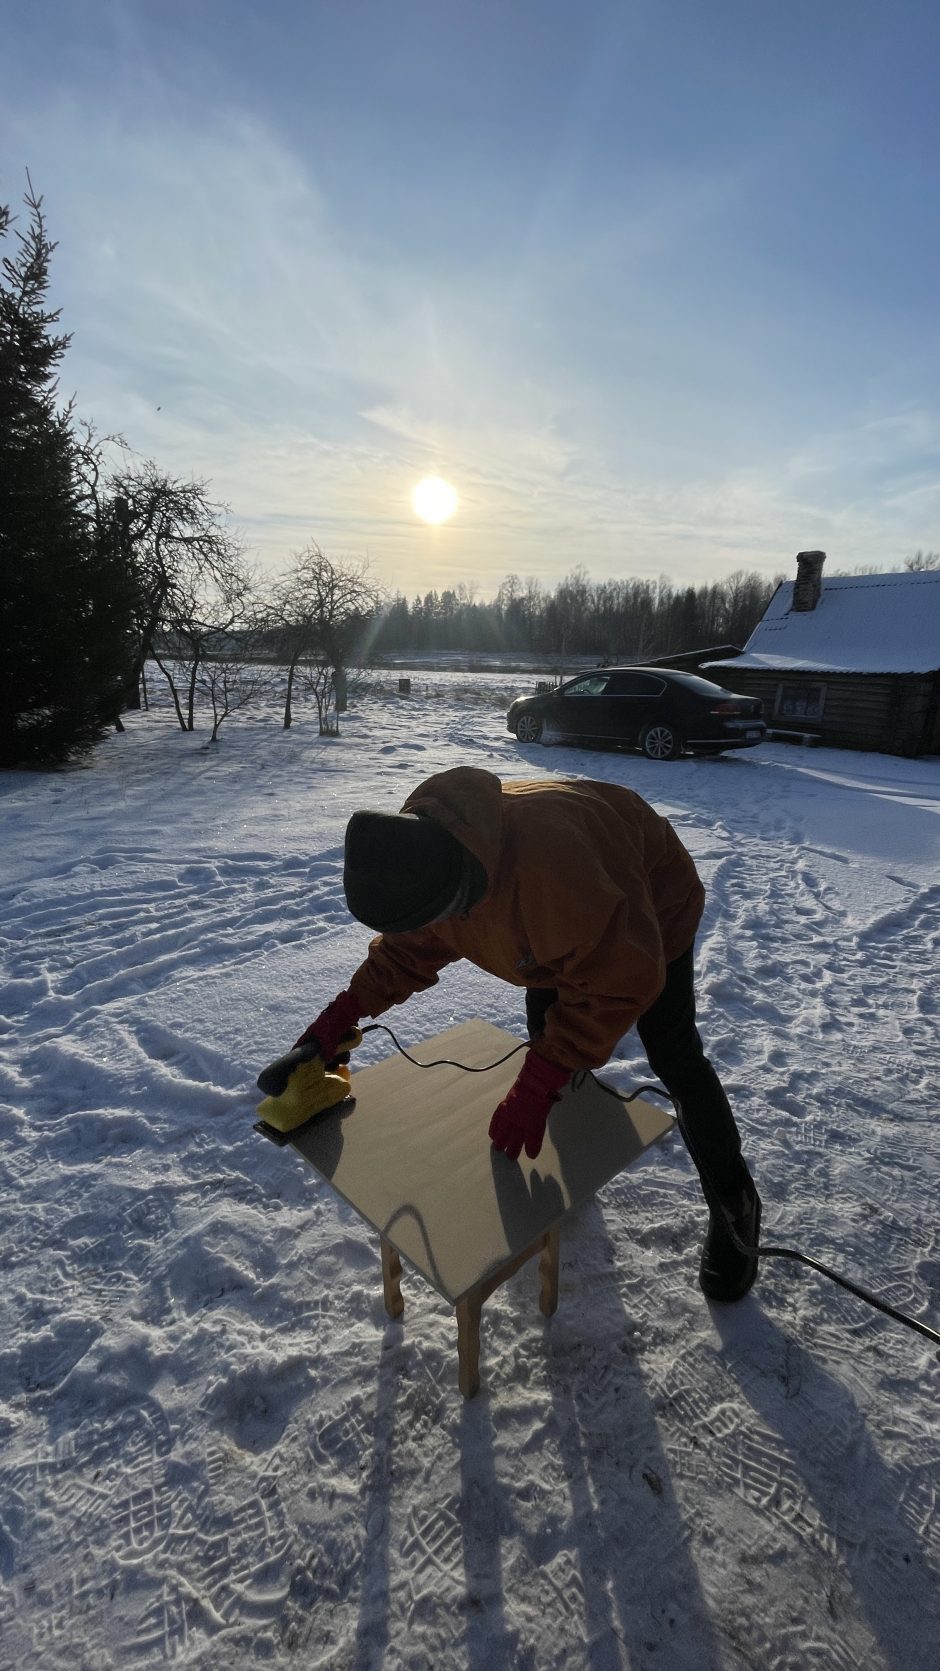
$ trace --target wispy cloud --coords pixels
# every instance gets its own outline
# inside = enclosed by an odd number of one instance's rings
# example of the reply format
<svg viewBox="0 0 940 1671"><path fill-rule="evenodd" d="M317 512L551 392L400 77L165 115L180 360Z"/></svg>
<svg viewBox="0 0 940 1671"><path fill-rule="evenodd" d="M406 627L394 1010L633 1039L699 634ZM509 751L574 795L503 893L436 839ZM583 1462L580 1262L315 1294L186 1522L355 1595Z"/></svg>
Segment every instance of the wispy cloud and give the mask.
<svg viewBox="0 0 940 1671"><path fill-rule="evenodd" d="M599 45L546 162L543 182L509 213L493 176L479 182L490 203L454 254L460 204L440 201L441 237L409 238L366 172L341 187L329 153L239 99L206 60L175 81L150 61L130 24L118 60L100 55L95 87L30 89L0 117L2 152L14 162L0 195L16 197L18 167L29 163L60 244L53 280L75 338L62 383L78 392L80 409L171 470L209 478L266 564L277 566L311 536L332 551L369 553L381 577L409 592L471 579L488 592L511 570L552 582L578 562L597 574L666 572L678 584L697 583L738 566L777 571L805 544L829 545L834 563L876 563L933 543L939 463L937 407L872 332L859 372L832 306L807 276L794 313L762 291L757 264L735 258L766 181L800 149L771 124L740 157L645 160L618 178L591 126L596 97L613 98L614 80ZM416 525L408 500L414 480L433 469L452 479L462 502L454 522L435 531ZM810 112L815 143L823 118L817 101ZM831 358L811 377L814 353Z"/></svg>

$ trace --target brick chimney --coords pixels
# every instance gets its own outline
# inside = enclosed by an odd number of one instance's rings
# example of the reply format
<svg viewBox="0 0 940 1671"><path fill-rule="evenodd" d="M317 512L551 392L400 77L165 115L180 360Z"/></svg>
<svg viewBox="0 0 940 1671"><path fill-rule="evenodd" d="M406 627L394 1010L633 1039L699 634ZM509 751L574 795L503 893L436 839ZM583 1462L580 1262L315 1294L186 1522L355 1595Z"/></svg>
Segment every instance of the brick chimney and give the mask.
<svg viewBox="0 0 940 1671"><path fill-rule="evenodd" d="M797 556L797 578L793 586L792 611L805 612L815 610L821 594L822 571L826 556L825 551L801 551Z"/></svg>

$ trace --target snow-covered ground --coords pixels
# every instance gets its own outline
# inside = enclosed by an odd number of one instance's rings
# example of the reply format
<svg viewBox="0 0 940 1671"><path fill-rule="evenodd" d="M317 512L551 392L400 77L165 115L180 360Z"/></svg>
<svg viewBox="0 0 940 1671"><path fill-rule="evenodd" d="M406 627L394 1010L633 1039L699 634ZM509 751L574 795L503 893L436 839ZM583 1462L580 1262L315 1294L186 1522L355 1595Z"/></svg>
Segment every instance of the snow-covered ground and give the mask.
<svg viewBox="0 0 940 1671"><path fill-rule="evenodd" d="M180 732L166 708L135 717L79 771L0 778L2 994L0 998L0 1667L88 1671L156 1664L499 1671L661 1666L668 1671L932 1671L940 1662L940 1360L929 1342L791 1263L766 1262L754 1293L738 1307L709 1309L695 1283L704 1209L680 1140L673 1135L576 1215L563 1235L560 1308L547 1325L538 1313L531 1266L501 1288L484 1309L481 1395L466 1403L456 1390L455 1321L438 1294L406 1270L404 1323L385 1318L375 1237L296 1156L253 1133L254 1076L348 979L369 937L344 911L340 855L346 818L360 804L395 809L422 777L462 762L507 775L580 774L629 783L673 819L698 861L710 895L699 947L701 1028L733 1099L765 1202L765 1238L811 1251L936 1328L940 1323L940 864L940 763L770 745L742 756L658 765L630 755L520 746L505 732L504 707L526 678L427 673L400 699L392 676L355 701L338 740L320 740L308 714L284 734L275 713L226 721L217 747ZM521 1034L521 994L463 965L388 1019L412 1042L475 1014ZM623 1088L648 1076L634 1035L608 1073ZM389 1048L378 1033L358 1053L364 1064Z"/></svg>

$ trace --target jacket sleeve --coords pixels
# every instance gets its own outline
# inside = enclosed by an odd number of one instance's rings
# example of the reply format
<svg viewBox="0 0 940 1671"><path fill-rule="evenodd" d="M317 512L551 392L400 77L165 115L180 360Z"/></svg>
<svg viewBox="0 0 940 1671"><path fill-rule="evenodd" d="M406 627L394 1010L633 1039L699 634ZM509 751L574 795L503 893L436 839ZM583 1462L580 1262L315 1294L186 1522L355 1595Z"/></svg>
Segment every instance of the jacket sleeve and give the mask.
<svg viewBox="0 0 940 1671"><path fill-rule="evenodd" d="M361 1006L360 1014L375 1017L419 991L425 990L436 984L439 970L457 959L457 954L428 928L401 934L378 935L370 943L367 957L355 972L350 982L350 990Z"/></svg>
<svg viewBox="0 0 940 1671"><path fill-rule="evenodd" d="M614 882L588 854L577 870L577 879L531 875L529 885L536 890L532 900L530 943L537 964L550 968L559 999L547 1012L545 1031L533 1047L548 1059L570 1069L603 1066L619 1040L659 995L665 982L666 964L660 931L642 862L630 864L625 881ZM523 899L523 915L530 916Z"/></svg>

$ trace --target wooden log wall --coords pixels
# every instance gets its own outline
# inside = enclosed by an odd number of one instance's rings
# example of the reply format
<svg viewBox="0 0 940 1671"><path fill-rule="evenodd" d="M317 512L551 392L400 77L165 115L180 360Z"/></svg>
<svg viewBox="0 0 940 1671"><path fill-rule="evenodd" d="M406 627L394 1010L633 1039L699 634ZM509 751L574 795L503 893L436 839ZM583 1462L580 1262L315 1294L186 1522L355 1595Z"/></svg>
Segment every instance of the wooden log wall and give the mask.
<svg viewBox="0 0 940 1671"><path fill-rule="evenodd" d="M732 661L703 670L704 675L731 691L762 700L767 728L794 731L818 736L820 741L834 746L895 753L908 757L940 748L940 716L938 712L938 678L933 675L879 675L796 672L788 673L741 668ZM825 701L821 720L780 715L776 709L778 694L782 686L801 688L825 686Z"/></svg>

